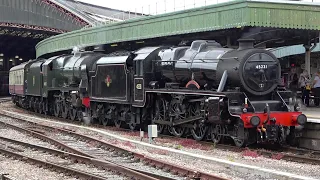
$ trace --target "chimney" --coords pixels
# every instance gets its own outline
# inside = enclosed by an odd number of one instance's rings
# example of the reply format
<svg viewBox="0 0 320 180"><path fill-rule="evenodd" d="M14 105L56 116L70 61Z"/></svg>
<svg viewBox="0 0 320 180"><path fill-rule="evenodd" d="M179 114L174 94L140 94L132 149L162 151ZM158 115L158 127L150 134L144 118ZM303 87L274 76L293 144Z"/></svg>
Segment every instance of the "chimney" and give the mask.
<svg viewBox="0 0 320 180"><path fill-rule="evenodd" d="M239 44L238 50L250 49L254 48L254 41L256 40L252 39L240 39L238 40Z"/></svg>

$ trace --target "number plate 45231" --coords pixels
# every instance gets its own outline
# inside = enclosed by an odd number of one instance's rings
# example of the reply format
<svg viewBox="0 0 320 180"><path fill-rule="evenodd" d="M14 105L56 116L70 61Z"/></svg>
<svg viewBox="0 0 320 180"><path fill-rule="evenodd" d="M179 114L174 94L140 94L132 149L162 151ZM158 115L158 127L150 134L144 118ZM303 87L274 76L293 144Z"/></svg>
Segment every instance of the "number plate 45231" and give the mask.
<svg viewBox="0 0 320 180"><path fill-rule="evenodd" d="M268 65L256 65L256 69L267 69L268 67Z"/></svg>

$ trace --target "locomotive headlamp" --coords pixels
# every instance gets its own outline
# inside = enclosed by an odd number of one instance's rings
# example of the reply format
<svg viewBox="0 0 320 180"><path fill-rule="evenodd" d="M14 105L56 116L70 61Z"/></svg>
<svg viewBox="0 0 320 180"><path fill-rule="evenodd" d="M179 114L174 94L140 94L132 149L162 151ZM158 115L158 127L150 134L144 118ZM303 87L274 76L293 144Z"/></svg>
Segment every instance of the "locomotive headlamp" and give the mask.
<svg viewBox="0 0 320 180"><path fill-rule="evenodd" d="M302 114L300 114L297 118L297 122L299 125L303 125L307 122L307 118L306 115Z"/></svg>
<svg viewBox="0 0 320 180"><path fill-rule="evenodd" d="M253 116L252 118L251 116L250 122L252 126L258 126L260 123L260 118L257 116Z"/></svg>

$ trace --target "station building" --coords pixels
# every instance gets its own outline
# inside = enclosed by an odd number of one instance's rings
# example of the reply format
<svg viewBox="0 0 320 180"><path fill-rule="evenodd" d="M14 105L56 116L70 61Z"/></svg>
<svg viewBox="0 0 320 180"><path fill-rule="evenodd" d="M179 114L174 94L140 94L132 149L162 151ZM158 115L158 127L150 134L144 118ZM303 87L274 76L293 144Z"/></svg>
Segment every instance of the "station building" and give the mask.
<svg viewBox="0 0 320 180"><path fill-rule="evenodd" d="M8 95L8 72L10 68L23 62L36 58L35 48L36 44L42 40L59 34L97 25L111 21L122 21L126 19L130 16L139 16L139 14L127 13L123 11L97 6L73 0L0 0L0 95ZM112 15L122 13L121 19Z"/></svg>

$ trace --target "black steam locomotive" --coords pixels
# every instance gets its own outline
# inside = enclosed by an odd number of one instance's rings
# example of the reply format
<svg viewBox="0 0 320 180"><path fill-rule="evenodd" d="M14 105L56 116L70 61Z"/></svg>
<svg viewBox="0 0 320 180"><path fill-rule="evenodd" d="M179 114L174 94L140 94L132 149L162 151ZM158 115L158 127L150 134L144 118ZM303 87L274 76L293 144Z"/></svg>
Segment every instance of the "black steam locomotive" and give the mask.
<svg viewBox="0 0 320 180"><path fill-rule="evenodd" d="M95 51L89 52L76 51L72 54L53 57L49 59L39 59L25 63L10 69L10 91L14 103L25 108L41 113L50 114L60 117L92 123L96 121L104 125L114 125L118 127L128 127L132 129L144 127L149 124L156 124L160 133L168 132L179 137L190 134L197 140L209 137L215 142L219 142L225 138L232 138L237 146L243 146L254 143L284 143L295 138L296 127L306 124L307 117L301 113L299 105L290 91L279 90L278 86L280 78L280 65L278 59L271 53L263 49L253 48L253 40L239 40L239 49L224 48L216 41L196 40L190 46L168 47L170 46L146 47L134 52L120 51L107 54ZM21 79L14 78L15 75Z"/></svg>

